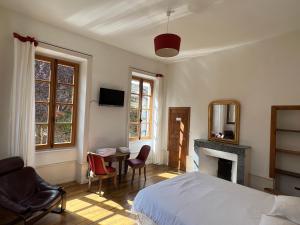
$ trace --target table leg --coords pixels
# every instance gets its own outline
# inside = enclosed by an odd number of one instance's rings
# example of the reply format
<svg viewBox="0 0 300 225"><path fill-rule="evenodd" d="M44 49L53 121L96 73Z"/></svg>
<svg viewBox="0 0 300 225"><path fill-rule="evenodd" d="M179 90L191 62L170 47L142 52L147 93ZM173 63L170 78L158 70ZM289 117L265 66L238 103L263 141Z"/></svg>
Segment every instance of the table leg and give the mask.
<svg viewBox="0 0 300 225"><path fill-rule="evenodd" d="M128 155L125 159L124 172L125 175L127 175L128 170L128 166L127 159L129 159L130 155Z"/></svg>
<svg viewBox="0 0 300 225"><path fill-rule="evenodd" d="M119 160L119 183L121 183L122 170L122 166L123 160Z"/></svg>

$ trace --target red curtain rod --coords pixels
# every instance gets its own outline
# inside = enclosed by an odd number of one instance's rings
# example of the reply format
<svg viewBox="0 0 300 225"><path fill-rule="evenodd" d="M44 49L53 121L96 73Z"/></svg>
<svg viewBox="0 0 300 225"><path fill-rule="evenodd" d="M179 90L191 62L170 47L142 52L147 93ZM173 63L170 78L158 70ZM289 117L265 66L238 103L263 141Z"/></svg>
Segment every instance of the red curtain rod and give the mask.
<svg viewBox="0 0 300 225"><path fill-rule="evenodd" d="M27 42L28 41L35 44L33 45L36 46L38 45L38 41L34 38L29 36L26 37L14 32L13 34L14 38L16 38L21 41L23 42Z"/></svg>

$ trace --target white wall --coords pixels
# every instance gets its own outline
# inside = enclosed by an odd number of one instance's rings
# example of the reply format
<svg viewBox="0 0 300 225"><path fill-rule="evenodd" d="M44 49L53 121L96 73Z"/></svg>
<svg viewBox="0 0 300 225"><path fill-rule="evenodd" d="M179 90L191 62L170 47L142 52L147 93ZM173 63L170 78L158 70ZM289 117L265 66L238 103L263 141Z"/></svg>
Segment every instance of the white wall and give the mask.
<svg viewBox="0 0 300 225"><path fill-rule="evenodd" d="M240 144L251 146L251 172L253 175L251 179L266 185L264 180L260 177L268 178L269 168L270 113L271 111L271 105L286 104L300 104L300 90L299 86L300 82L300 32L294 32L275 38L263 41L250 45L205 56L187 60L169 65L167 76L167 92L166 107L183 106L191 106L191 119L188 169L193 170L192 156L194 155L193 144L193 140L197 138L207 138L208 114L208 105L212 100L228 98L233 99L237 99L241 104L241 121ZM166 148L166 133L165 135L165 150Z"/></svg>
<svg viewBox="0 0 300 225"><path fill-rule="evenodd" d="M91 85L90 89L89 110L89 121L88 150L93 150L99 147L118 146L127 146L127 123L128 119L127 106L122 108L110 107L101 107L97 104L100 87L114 88L128 91L129 73L129 67L131 66L144 69L156 73L165 73L165 65L108 45L71 33L41 22L32 19L2 8L0 8L0 25L1 29L0 36L0 72L1 76L0 89L0 101L1 105L0 118L0 159L7 156L8 137L7 130L9 126L8 119L8 112L12 69L13 67L13 42L12 33L17 32L21 34L33 36L39 40L93 55L90 81ZM62 152L38 153L37 159L44 162L38 164L43 177L51 179L51 182L63 182L75 179L76 169L74 171L74 164L76 157L70 149ZM62 169L59 171L73 171L74 173L69 175L68 179L62 174L57 171L58 166L52 166L56 164ZM50 164L48 158L54 159ZM70 161L73 161L73 165Z"/></svg>

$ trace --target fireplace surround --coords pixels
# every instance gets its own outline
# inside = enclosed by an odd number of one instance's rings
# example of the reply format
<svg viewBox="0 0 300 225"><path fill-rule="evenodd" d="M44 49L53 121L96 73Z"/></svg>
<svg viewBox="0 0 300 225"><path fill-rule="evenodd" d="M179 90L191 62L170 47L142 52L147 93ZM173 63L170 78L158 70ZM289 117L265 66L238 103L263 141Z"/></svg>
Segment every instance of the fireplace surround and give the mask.
<svg viewBox="0 0 300 225"><path fill-rule="evenodd" d="M231 179L226 179L232 181L233 183L237 183L243 185L248 185L248 181L250 165L250 152L251 146L236 145L217 142L211 141L204 139L195 139L194 142L194 149L199 158L198 163L198 167L200 172L206 173L214 176L218 176L218 169L219 159L231 160L232 164L231 175Z"/></svg>

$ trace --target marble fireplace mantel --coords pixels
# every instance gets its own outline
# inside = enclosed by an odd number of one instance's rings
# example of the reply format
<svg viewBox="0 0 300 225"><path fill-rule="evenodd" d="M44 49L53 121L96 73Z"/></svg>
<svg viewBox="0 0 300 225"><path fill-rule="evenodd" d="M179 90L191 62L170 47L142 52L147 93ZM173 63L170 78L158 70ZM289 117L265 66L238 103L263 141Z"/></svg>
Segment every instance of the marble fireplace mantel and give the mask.
<svg viewBox="0 0 300 225"><path fill-rule="evenodd" d="M233 182L244 185L248 184L249 171L250 163L250 152L251 146L236 145L224 143L219 142L209 141L205 139L195 139L194 142L194 149L199 158L199 170L201 171L202 166L201 163L204 164L201 158L201 154L207 156L218 158L222 158L231 160L235 163L231 172L235 173Z"/></svg>

